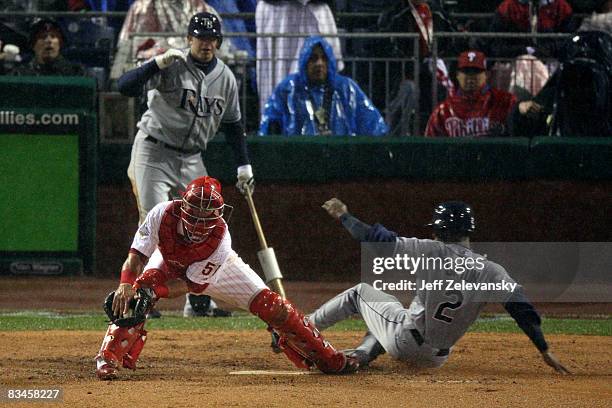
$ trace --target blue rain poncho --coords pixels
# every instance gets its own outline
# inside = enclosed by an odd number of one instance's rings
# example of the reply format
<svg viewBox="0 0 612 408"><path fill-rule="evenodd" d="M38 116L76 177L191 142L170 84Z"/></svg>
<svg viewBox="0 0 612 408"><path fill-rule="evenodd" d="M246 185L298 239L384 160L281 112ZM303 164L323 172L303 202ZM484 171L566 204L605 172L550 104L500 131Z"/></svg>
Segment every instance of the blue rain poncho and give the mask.
<svg viewBox="0 0 612 408"><path fill-rule="evenodd" d="M328 68L327 85L332 88L328 128L331 135L342 136L352 136L361 135L382 136L388 132L388 128L380 113L360 88L355 81L336 72L336 61L330 44L319 36L311 36L305 41L299 57L299 71L288 75L282 82L278 84L265 105L260 123L259 136L269 135L270 123L277 122L280 126L282 134L287 136L306 135L320 135L315 113L323 104L326 91L326 85L309 85L307 77L307 64L313 49L316 45L320 45L326 54L328 61Z"/></svg>

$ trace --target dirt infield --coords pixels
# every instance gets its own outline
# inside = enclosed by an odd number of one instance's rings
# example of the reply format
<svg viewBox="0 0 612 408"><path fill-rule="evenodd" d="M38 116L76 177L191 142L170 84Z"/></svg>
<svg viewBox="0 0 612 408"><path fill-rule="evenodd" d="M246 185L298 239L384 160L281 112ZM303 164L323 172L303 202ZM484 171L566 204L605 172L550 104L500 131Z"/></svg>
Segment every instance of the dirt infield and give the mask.
<svg viewBox="0 0 612 408"><path fill-rule="evenodd" d="M272 370L295 371L283 356L273 354L268 347L269 336L264 332L237 332L151 331L137 371L122 371L120 380L100 383L94 376L92 356L96 353L103 332L98 332L0 332L0 367L2 388L40 388L61 387L64 393L62 406L79 407L120 407L124 406L173 407L301 407L305 406L342 407L354 406L377 407L472 407L609 407L612 402L612 366L611 361L612 337L550 336L549 340L556 353L576 375L559 376L543 363L526 337L518 334L467 334L456 346L447 365L436 371L417 372L383 355L369 370L349 376L301 375L230 375L233 370ZM350 347L359 340L359 333L328 332L328 338L339 347ZM30 405L21 403L13 405L23 407Z"/></svg>
<svg viewBox="0 0 612 408"><path fill-rule="evenodd" d="M350 376L300 375L234 375L229 373L242 370L296 371L284 356L273 354L269 347L269 335L263 331L151 331L137 371L122 371L120 380L100 383L95 377L93 357L98 350L105 327L101 320L100 331L0 332L0 388L63 388L63 406L78 407L272 407L332 406L397 407L415 406L440 407L511 407L609 407L612 402L612 337L554 335L546 336L554 351L575 375L559 376L543 363L534 347L524 335L469 333L456 345L448 363L440 369L418 372L385 356L375 361L370 369ZM76 277L41 278L1 277L0 311L36 310L76 312L100 310L103 296L116 286L116 280ZM286 282L286 288L301 309L309 311L352 283L328 283ZM610 304L544 304L537 307L547 315L589 316L610 313ZM329 331L326 335L338 349L355 347L362 333ZM162 312L181 310L184 299L173 299L159 303ZM20 403L13 406L22 407L35 404ZM499 307L488 311L502 311Z"/></svg>

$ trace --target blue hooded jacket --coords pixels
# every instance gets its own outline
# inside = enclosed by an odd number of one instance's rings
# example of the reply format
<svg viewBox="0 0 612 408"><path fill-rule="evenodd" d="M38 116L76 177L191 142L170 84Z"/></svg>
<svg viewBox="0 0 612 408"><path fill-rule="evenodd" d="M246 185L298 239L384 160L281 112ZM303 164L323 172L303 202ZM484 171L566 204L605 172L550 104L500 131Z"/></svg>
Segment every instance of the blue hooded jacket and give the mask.
<svg viewBox="0 0 612 408"><path fill-rule="evenodd" d="M328 42L319 36L311 36L305 40L299 59L299 71L288 75L282 82L278 84L265 105L261 120L259 132L260 136L269 135L270 122L279 122L282 134L286 136L308 135L309 136L320 135L314 113L324 104L325 90L325 85L310 85L307 78L307 64L313 49L316 45L320 45L326 54L328 61L328 69L327 84L332 87L332 93L328 127L332 135L341 136L349 136L363 135L382 136L388 132L388 127L377 109L356 83L350 78L341 75L336 72L337 64L331 47Z"/></svg>

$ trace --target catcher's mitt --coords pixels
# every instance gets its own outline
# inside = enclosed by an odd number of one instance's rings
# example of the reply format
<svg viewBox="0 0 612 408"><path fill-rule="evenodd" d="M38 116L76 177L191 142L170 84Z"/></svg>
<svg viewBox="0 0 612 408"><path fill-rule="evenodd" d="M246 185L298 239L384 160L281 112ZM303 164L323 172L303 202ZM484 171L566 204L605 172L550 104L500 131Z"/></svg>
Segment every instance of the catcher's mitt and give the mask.
<svg viewBox="0 0 612 408"><path fill-rule="evenodd" d="M108 317L110 322L120 327L131 327L143 322L146 320L146 315L153 307L155 302L153 290L148 288L140 288L136 290L137 295L131 299L129 307L132 312L132 316L126 317L122 317L113 314L112 306L115 293L114 291L109 293L104 302L103 308Z"/></svg>

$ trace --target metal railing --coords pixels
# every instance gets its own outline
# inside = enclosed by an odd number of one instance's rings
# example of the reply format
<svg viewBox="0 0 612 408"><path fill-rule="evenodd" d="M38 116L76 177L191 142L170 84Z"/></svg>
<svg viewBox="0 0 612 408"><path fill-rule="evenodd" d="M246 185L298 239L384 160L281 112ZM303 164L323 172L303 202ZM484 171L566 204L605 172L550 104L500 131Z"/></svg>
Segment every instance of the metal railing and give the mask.
<svg viewBox="0 0 612 408"><path fill-rule="evenodd" d="M343 41L359 39L364 40L392 40L402 39L412 41L412 56L375 58L369 57L342 56L345 65L344 74L360 80L358 82L363 91L372 99L378 101L377 105L389 122L389 113L388 108L399 86L399 82L407 78L414 81L414 97L419 102L423 89L421 85L421 73L426 67L413 56L419 54L419 35L414 33L339 33L328 37L338 37ZM431 57L434 68L439 57L439 46L442 41L457 38L476 38L489 39L493 38L524 39L564 39L572 34L493 33L450 33L442 32L434 34L431 46ZM248 92L249 83L246 77L241 82L241 105L245 127L251 131L256 130L260 112L258 109L248 109L257 103L257 95ZM408 117L409 123L401 123L400 135L420 135L428 118L422 116L421 104L417 103ZM274 33L227 33L223 35L228 38L238 37L249 38L273 38L273 51L279 38L307 37L311 34L301 33L278 34ZM273 64L282 58L249 58L239 61L233 68L240 72L248 72L249 68L254 68L259 61L267 61ZM173 37L185 35L181 33L140 32L131 34L131 41L138 44L144 39L152 37ZM440 84L434 79L431 83L431 110L439 103L438 97ZM447 64L456 62L456 56L442 58ZM512 59L488 59L492 62L512 62ZM384 90L377 89L384 82ZM278 83L283 78L278 78L272 83ZM135 62L134 54L128 60ZM401 73L400 78L391 73ZM379 79L381 75L385 75L383 82ZM138 48L132 45L130 50Z"/></svg>

